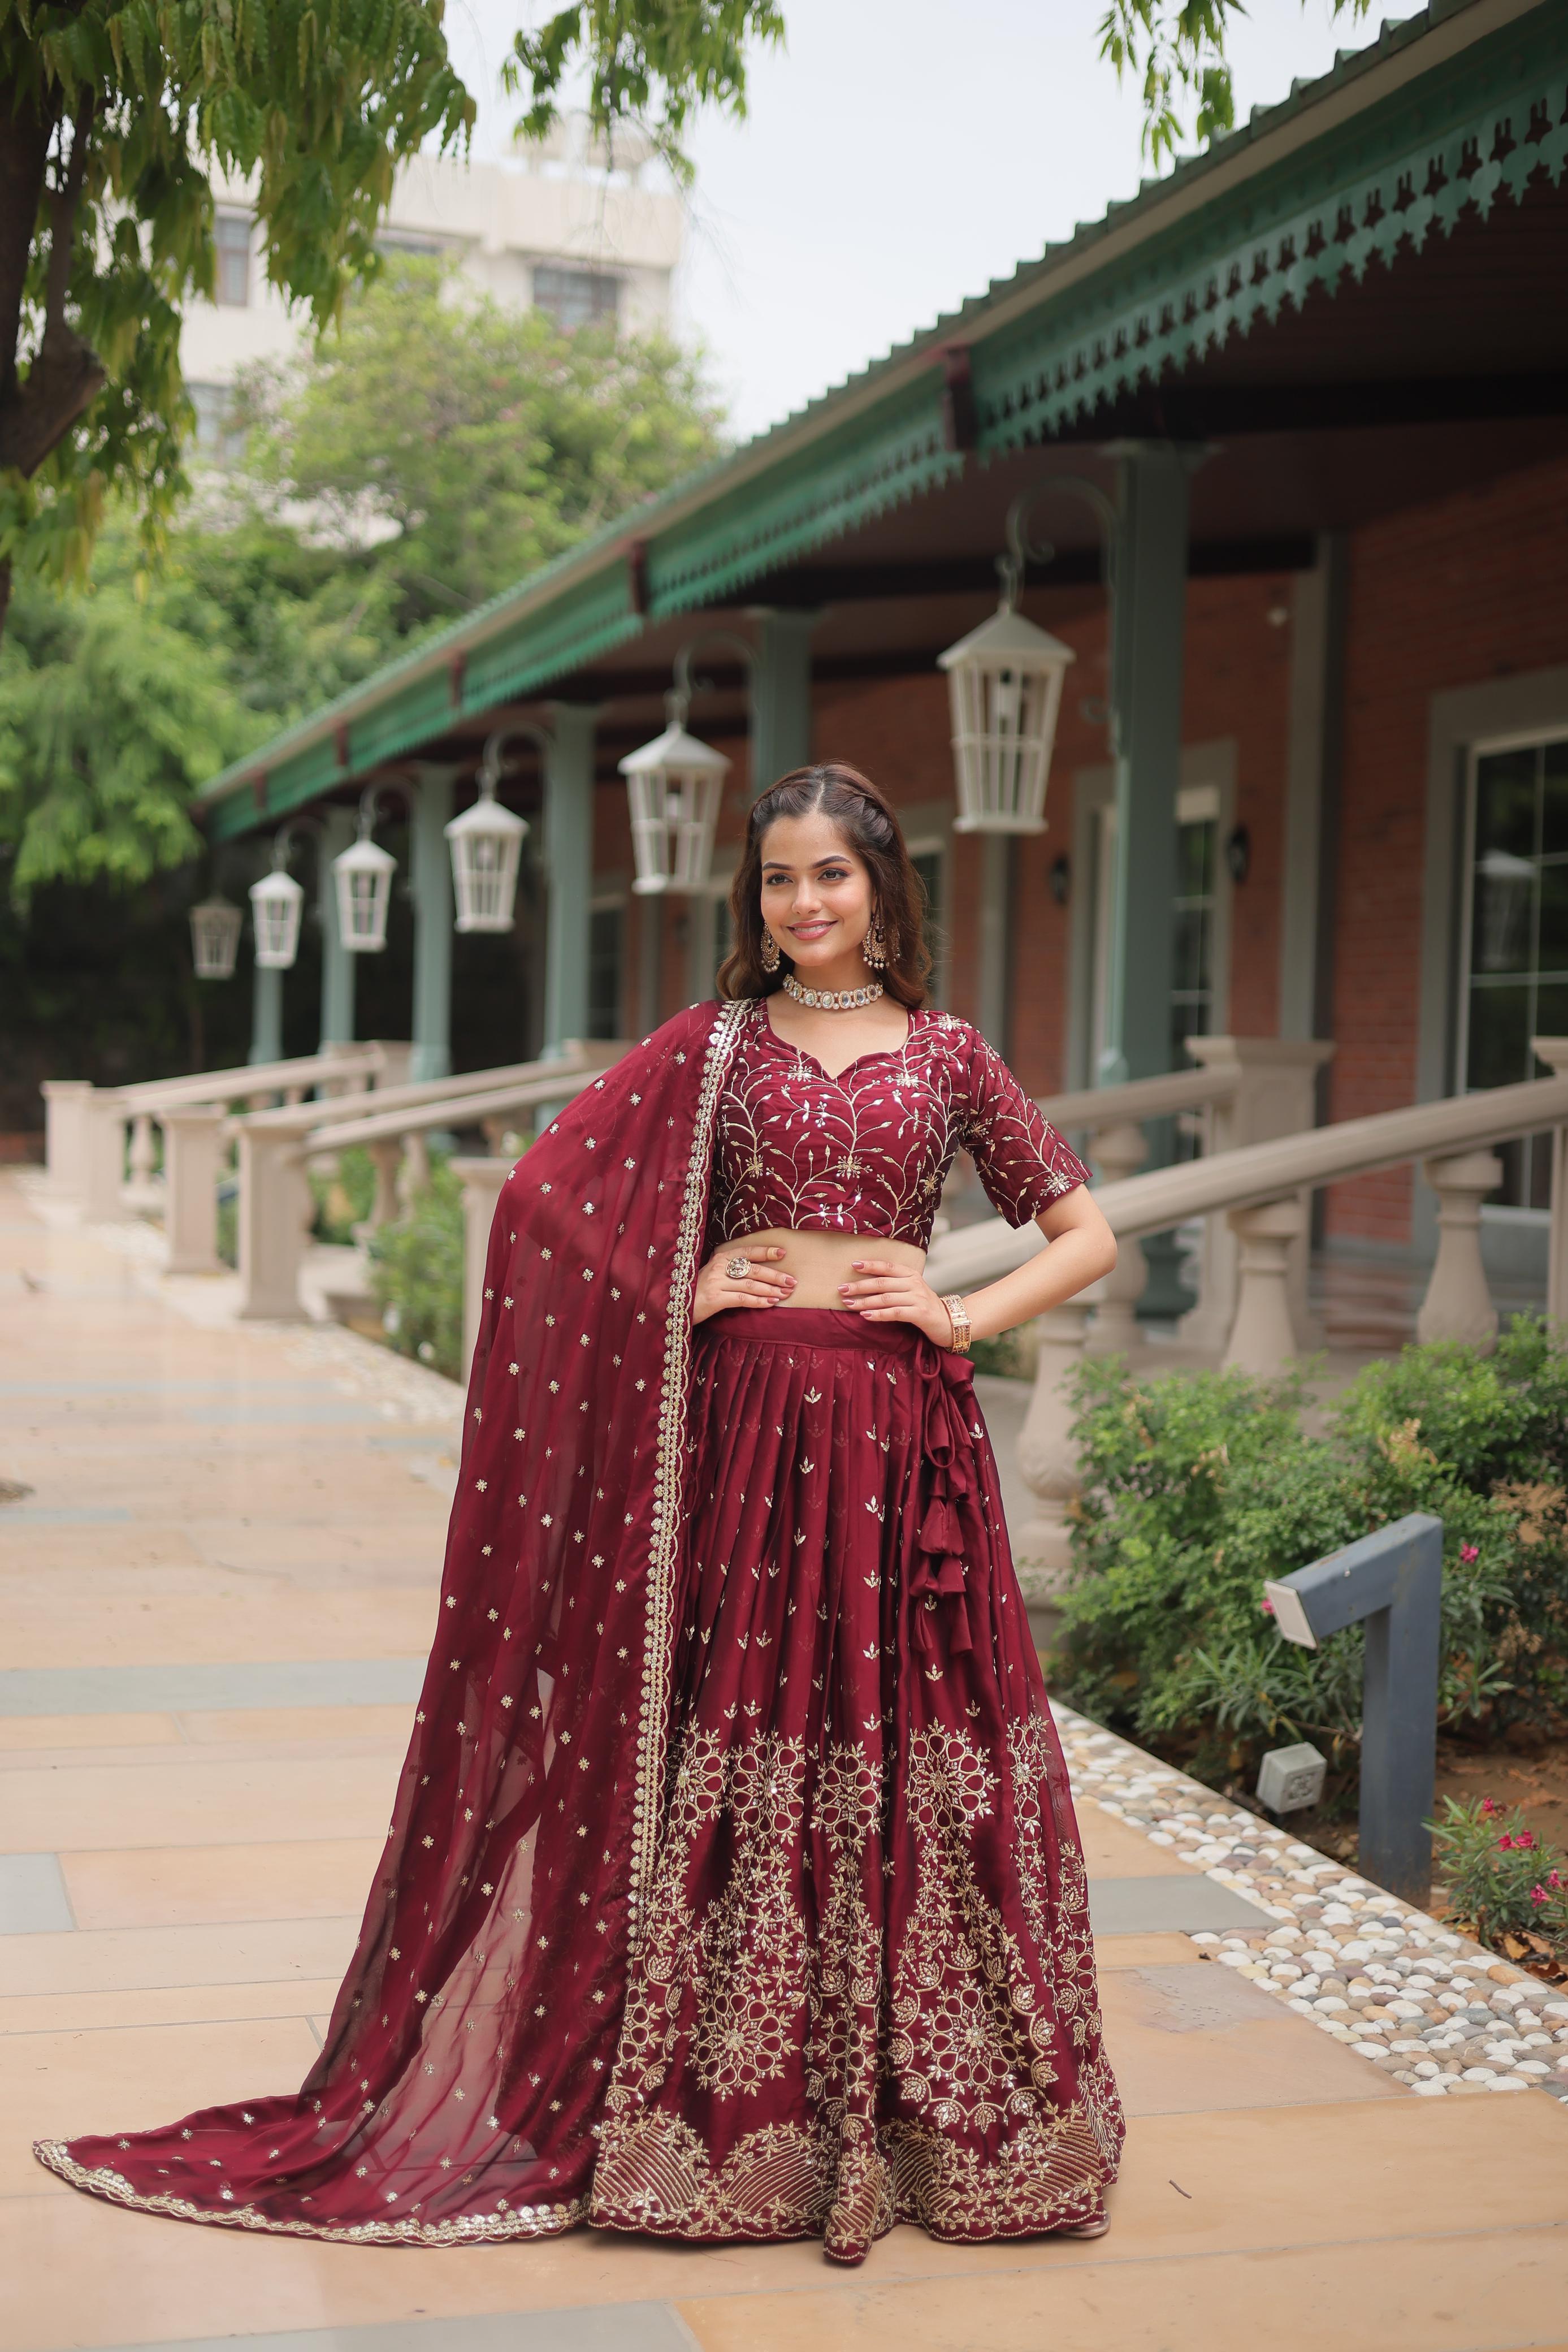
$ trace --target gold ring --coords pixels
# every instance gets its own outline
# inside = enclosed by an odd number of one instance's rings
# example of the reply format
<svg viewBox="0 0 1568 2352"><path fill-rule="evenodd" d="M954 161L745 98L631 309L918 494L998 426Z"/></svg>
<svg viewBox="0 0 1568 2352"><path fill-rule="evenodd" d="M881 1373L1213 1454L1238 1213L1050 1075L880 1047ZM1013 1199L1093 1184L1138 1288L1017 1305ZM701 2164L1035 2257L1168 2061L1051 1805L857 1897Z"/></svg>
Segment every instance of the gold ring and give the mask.
<svg viewBox="0 0 1568 2352"><path fill-rule="evenodd" d="M725 1270L727 1276L735 1281L745 1280L751 1269L751 1261L744 1255L736 1255L727 1261Z"/></svg>

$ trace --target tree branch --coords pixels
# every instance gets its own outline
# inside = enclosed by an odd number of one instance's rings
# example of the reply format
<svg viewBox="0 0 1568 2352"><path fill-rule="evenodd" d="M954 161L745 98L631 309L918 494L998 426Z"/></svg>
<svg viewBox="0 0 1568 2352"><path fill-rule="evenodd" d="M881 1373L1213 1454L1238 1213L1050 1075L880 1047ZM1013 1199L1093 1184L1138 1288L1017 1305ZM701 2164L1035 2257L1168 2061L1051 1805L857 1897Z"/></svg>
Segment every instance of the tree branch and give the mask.
<svg viewBox="0 0 1568 2352"><path fill-rule="evenodd" d="M93 92L88 91L74 121L70 156L58 187L49 194L50 245L43 333L25 381L18 381L15 359L20 318L13 333L6 394L0 401L0 463L31 478L103 386L108 372L90 345L69 325L66 312L78 220L94 112ZM40 172L31 217L36 219L37 197L43 194ZM43 146L47 156L48 128L44 128Z"/></svg>

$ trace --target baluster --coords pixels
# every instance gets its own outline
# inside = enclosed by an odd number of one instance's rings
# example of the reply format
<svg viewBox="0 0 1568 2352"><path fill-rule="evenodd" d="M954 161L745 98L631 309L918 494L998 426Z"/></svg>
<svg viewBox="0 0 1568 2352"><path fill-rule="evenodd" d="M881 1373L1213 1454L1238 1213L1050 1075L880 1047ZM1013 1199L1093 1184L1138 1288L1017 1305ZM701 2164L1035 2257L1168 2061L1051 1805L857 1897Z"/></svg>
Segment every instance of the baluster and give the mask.
<svg viewBox="0 0 1568 2352"><path fill-rule="evenodd" d="M424 1132L412 1129L402 1139L403 1155L397 1185L398 1198L405 1216L412 1216L421 1195L429 1189L431 1176L428 1149Z"/></svg>
<svg viewBox="0 0 1568 2352"><path fill-rule="evenodd" d="M128 1216L122 1195L125 1174L125 1113L118 1095L99 1092L89 1102L86 1112L87 1171L85 1213L90 1222L121 1222Z"/></svg>
<svg viewBox="0 0 1568 2352"><path fill-rule="evenodd" d="M1272 1377L1298 1350L1291 1302L1291 1252L1306 1230L1306 1213L1299 1195L1286 1199L1228 1212L1227 1222L1236 1240L1238 1288L1236 1312L1224 1359L1224 1367L1239 1369L1259 1377Z"/></svg>
<svg viewBox="0 0 1568 2352"><path fill-rule="evenodd" d="M299 1295L299 1272L315 1204L306 1172L299 1137L242 1124L239 1132L238 1186L238 1254L241 1282L240 1318L298 1321L307 1319Z"/></svg>
<svg viewBox="0 0 1568 2352"><path fill-rule="evenodd" d="M375 1176L375 1192L365 1229L374 1232L398 1221L400 1211L398 1179L403 1139L394 1137L372 1141L366 1147L373 1165Z"/></svg>
<svg viewBox="0 0 1568 2352"><path fill-rule="evenodd" d="M168 1248L166 1273L207 1276L225 1272L217 1251L217 1189L223 1155L226 1112L221 1106L191 1106L167 1110L162 1120L165 1147L165 1228Z"/></svg>
<svg viewBox="0 0 1568 2352"><path fill-rule="evenodd" d="M1084 1353L1095 1357L1131 1353L1138 1347L1141 1336L1135 1310L1147 1281L1147 1265L1142 1243L1134 1236L1119 1240L1117 1265L1079 1296L1097 1309L1084 1345ZM1148 1156L1148 1144L1141 1126L1124 1122L1092 1132L1090 1150L1097 1172L1103 1181L1113 1182L1135 1174Z"/></svg>
<svg viewBox="0 0 1568 2352"><path fill-rule="evenodd" d="M466 1381L480 1323L483 1306L483 1282L490 1234L500 1190L512 1171L512 1162L505 1158L462 1157L450 1160L451 1171L461 1180L465 1227L463 1379Z"/></svg>
<svg viewBox="0 0 1568 2352"><path fill-rule="evenodd" d="M1072 1434L1074 1410L1070 1383L1083 1358L1089 1305L1082 1296L1047 1311L1038 1320L1040 1344L1033 1388L1018 1443L1017 1458L1021 1475L1038 1502L1035 1516L1011 1533L1016 1563L1037 1646L1050 1646L1060 1616L1058 1599L1067 1583L1071 1562L1068 1513L1080 1490L1077 1450Z"/></svg>
<svg viewBox="0 0 1568 2352"><path fill-rule="evenodd" d="M1438 1243L1428 1286L1416 1319L1416 1339L1422 1342L1447 1339L1464 1341L1489 1351L1495 1344L1500 1318L1491 1297L1480 1248L1480 1203L1502 1181L1503 1164L1493 1151L1479 1149L1449 1157L1430 1159L1422 1162L1424 1177L1438 1196Z"/></svg>
<svg viewBox="0 0 1568 2352"><path fill-rule="evenodd" d="M152 1195L157 1162L152 1114L140 1109L132 1117L129 1153L129 1181L137 1206L143 1205Z"/></svg>

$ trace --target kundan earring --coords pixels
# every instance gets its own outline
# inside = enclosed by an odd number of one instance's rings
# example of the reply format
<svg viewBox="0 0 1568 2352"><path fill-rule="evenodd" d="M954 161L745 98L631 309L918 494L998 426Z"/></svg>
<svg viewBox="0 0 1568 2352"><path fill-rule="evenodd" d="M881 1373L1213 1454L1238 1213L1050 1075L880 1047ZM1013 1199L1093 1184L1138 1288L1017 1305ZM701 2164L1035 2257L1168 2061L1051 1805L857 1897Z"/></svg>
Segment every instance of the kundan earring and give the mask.
<svg viewBox="0 0 1568 2352"><path fill-rule="evenodd" d="M777 941L768 926L763 925L760 955L761 969L770 975L779 970L780 961L780 951Z"/></svg>
<svg viewBox="0 0 1568 2352"><path fill-rule="evenodd" d="M862 941L862 954L867 964L874 970L884 967L888 960L888 942L883 929L880 915L876 915L873 920Z"/></svg>

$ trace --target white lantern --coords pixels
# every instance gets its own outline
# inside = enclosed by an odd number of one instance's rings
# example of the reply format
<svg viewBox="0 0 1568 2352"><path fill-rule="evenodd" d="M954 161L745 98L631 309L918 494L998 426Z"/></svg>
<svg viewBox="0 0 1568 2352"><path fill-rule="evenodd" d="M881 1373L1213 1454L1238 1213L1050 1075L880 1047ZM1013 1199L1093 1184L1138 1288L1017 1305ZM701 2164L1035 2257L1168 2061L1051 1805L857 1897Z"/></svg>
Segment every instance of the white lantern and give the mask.
<svg viewBox="0 0 1568 2352"><path fill-rule="evenodd" d="M529 828L526 821L497 802L495 780L481 772L478 800L444 827L450 849L456 907L455 928L459 932L506 932L512 928L522 843Z"/></svg>
<svg viewBox="0 0 1568 2352"><path fill-rule="evenodd" d="M204 980L228 980L234 973L243 919L240 909L217 893L191 909L190 919L195 977Z"/></svg>
<svg viewBox="0 0 1568 2352"><path fill-rule="evenodd" d="M937 657L948 676L958 807L954 831L1017 834L1043 833L1046 790L1064 677L1074 650L1021 616L1006 598L996 614Z"/></svg>
<svg viewBox="0 0 1568 2352"><path fill-rule="evenodd" d="M392 879L396 860L370 838L368 819L361 814L360 837L333 860L340 941L346 950L357 953L382 952L385 948Z"/></svg>
<svg viewBox="0 0 1568 2352"><path fill-rule="evenodd" d="M618 766L628 781L635 865L634 892L643 895L701 890L708 878L716 819L730 761L689 734L678 720L673 720L661 736L622 759Z"/></svg>
<svg viewBox="0 0 1568 2352"><path fill-rule="evenodd" d="M262 969L290 970L296 961L305 893L299 884L279 866L252 886L248 893L252 906L256 966Z"/></svg>

